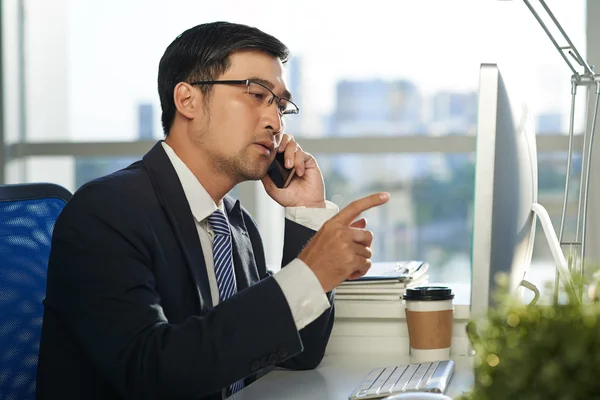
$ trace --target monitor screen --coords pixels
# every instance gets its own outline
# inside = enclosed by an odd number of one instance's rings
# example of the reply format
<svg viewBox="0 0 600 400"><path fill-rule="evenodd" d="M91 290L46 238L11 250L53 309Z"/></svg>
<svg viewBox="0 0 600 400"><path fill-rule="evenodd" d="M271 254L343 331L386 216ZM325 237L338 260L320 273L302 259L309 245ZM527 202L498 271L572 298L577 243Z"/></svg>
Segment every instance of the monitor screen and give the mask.
<svg viewBox="0 0 600 400"><path fill-rule="evenodd" d="M518 98L512 88L508 86L497 65L493 64L482 64L480 68L475 165L475 186L471 258L472 274L471 307L472 316L481 315L492 305L496 288L495 275L500 272L506 273L510 282L509 291L520 293L519 289L531 262L535 230L535 216L532 210L532 204L537 203L537 161L535 131L532 119L526 104Z"/></svg>

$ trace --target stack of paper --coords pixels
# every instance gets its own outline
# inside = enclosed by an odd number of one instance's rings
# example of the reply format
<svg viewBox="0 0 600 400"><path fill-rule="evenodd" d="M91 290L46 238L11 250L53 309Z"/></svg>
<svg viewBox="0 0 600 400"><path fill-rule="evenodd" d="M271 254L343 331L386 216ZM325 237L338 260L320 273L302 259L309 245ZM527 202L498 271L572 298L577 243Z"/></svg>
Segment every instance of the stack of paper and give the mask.
<svg viewBox="0 0 600 400"><path fill-rule="evenodd" d="M359 279L345 282L336 289L335 300L400 300L405 292L407 288L419 286L427 284L428 278L427 272L429 265L421 261L407 261L396 263L381 263L372 267L367 274Z"/></svg>

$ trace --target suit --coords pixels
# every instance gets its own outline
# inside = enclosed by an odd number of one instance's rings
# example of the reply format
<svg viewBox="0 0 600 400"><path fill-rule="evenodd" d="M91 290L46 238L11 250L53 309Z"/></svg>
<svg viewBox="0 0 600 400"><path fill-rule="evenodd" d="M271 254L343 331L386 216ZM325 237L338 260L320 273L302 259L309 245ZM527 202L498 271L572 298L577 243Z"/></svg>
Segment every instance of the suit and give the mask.
<svg viewBox="0 0 600 400"><path fill-rule="evenodd" d="M284 294L267 269L261 238L254 220L240 204L227 196L224 203L232 234L234 264L238 294L213 308L204 258L190 208L173 167L159 143L140 160L127 168L89 183L76 192L56 222L49 261L47 290L38 368L37 399L221 399L221 389L244 377L248 385L262 369L275 365L295 369L315 368L323 357L333 324L333 297L328 297L332 307L298 333ZM315 231L286 219L283 266L295 258Z"/></svg>

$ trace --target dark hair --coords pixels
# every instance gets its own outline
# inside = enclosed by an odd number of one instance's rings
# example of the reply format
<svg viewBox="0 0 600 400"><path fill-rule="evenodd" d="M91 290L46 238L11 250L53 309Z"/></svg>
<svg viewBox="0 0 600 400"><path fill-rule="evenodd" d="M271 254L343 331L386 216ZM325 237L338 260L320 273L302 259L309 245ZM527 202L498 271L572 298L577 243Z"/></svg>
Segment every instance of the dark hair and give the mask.
<svg viewBox="0 0 600 400"><path fill-rule="evenodd" d="M289 54L288 48L278 39L255 28L244 25L225 22L215 22L198 25L189 29L178 36L167 48L160 61L158 75L158 89L162 111L162 123L164 134L168 135L175 116L176 109L173 98L173 93L176 85L180 82L190 82L194 80L213 80L227 71L231 66L229 57L234 51L253 49L259 50L278 58L285 64ZM200 88L207 97L210 93L212 85L205 85Z"/></svg>

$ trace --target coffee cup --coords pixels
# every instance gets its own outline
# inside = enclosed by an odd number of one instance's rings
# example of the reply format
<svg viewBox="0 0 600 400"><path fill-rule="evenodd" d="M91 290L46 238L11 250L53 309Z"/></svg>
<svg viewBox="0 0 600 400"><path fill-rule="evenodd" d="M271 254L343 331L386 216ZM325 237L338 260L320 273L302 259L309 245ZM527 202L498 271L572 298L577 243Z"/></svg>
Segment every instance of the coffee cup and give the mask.
<svg viewBox="0 0 600 400"><path fill-rule="evenodd" d="M406 319L409 333L411 362L416 363L443 360L449 359L452 338L453 316L454 311L453 304L454 295L449 287L428 286L424 287L408 288L404 295Z"/></svg>

